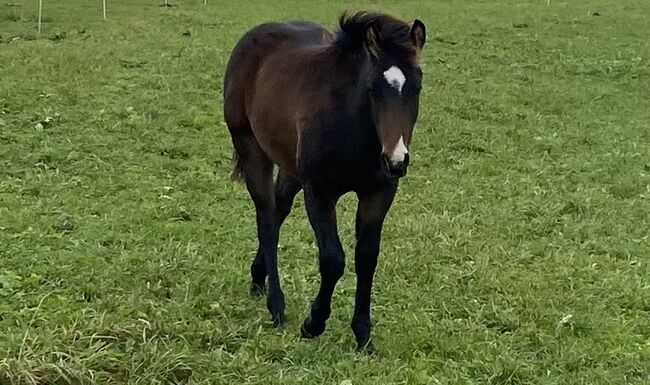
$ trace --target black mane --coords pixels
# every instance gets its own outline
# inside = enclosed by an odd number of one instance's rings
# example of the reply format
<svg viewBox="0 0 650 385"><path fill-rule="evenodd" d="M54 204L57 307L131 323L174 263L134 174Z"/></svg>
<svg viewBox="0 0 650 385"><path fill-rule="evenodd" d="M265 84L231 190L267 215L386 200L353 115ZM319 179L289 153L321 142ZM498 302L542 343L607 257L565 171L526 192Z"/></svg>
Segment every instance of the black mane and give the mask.
<svg viewBox="0 0 650 385"><path fill-rule="evenodd" d="M409 55L413 54L413 47L409 38L410 27L407 23L392 16L385 14L373 12L361 12L353 13L345 12L339 17L339 28L334 45L342 49L354 50L363 47L367 29L371 26L374 26L377 36L379 45L382 50L388 51L394 53L403 52Z"/></svg>

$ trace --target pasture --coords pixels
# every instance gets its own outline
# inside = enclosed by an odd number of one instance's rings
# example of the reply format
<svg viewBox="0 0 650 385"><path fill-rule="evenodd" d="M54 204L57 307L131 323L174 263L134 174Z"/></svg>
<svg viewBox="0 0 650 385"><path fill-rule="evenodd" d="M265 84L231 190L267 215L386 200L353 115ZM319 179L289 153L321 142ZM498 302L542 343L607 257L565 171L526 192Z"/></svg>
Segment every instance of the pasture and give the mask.
<svg viewBox="0 0 650 385"><path fill-rule="evenodd" d="M176 7L160 8L161 1L108 1L108 20L102 20L101 2L44 0L42 36L36 40L37 1L0 0L0 384L572 384L649 384L650 378L650 13L647 4L631 0L547 1L270 1L170 0ZM347 8L391 11L408 19L419 18L428 25L428 41L423 52L424 83L419 119L410 150L411 166L386 221L373 294L374 341L378 351L370 356L357 353L349 327L355 287L353 260L355 198L346 195L339 205L339 228L347 256L347 270L334 295L332 316L325 334L314 340L301 340L298 329L319 286L315 243L300 194L281 233L278 265L287 303L288 328L272 329L264 301L249 296L249 266L256 249L254 209L243 185L230 182L232 145L222 116L222 78L228 56L237 39L251 26L267 20L310 19L334 28L339 12Z"/></svg>

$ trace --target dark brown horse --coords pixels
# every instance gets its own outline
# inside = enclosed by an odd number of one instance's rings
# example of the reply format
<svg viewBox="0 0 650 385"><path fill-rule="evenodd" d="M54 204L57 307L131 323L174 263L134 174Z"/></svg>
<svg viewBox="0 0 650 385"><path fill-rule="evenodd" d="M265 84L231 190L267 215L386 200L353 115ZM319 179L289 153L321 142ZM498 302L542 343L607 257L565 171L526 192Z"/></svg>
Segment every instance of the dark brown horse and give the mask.
<svg viewBox="0 0 650 385"><path fill-rule="evenodd" d="M285 303L277 269L277 249L280 227L290 212L295 195L303 188L307 211L319 248L320 289L301 330L302 337L311 338L322 334L331 311L331 298L337 282L344 273L344 253L337 231L335 204L343 194L354 190L359 199L356 223L355 269L357 276L357 287L352 327L359 349L373 349L370 340L370 295L379 250L382 225L397 190L399 178L406 174L409 161L408 148L418 113L422 74L418 65L420 53L425 43L425 25L419 20L408 23L387 15L361 12L353 15L345 14L340 18L340 30L334 34L320 26L309 22L270 23L257 26L244 35L234 49L226 69L224 91L224 113L235 150L235 176L243 176L256 209L259 247L251 268L252 294L263 295L268 277L267 306L276 327L285 324ZM274 164L279 167L277 179L273 181Z"/></svg>

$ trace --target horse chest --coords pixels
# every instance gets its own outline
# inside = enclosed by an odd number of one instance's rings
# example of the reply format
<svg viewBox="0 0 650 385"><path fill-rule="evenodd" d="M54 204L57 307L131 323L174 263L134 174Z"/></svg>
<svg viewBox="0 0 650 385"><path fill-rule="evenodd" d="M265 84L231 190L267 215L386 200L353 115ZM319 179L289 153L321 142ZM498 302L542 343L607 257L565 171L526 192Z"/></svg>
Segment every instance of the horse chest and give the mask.
<svg viewBox="0 0 650 385"><path fill-rule="evenodd" d="M332 182L341 180L354 181L365 180L376 174L379 169L379 161L380 147L372 138L355 129L340 127L324 128L307 130L301 135L298 164L300 173L305 181L314 178L331 180Z"/></svg>

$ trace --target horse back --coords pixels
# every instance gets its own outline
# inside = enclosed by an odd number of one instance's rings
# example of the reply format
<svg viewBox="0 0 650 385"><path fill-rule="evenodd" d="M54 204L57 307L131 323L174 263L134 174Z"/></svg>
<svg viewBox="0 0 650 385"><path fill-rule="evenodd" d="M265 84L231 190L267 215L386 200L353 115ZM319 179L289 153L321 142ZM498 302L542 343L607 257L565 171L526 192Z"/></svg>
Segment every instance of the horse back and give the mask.
<svg viewBox="0 0 650 385"><path fill-rule="evenodd" d="M308 22L289 22L285 23L269 23L260 25L247 32L236 45L231 55L224 78L224 113L231 135L246 134L253 134L268 157L291 174L297 174L296 157L296 149L298 134L288 119L290 113L283 114L281 110L294 108L293 103L281 103L281 95L273 93L279 92L298 75L296 69L290 71L290 67L305 67L288 57L301 58L305 57L304 53L315 47L321 47L330 43L333 36L331 32L316 24ZM269 69L281 77L288 77L281 86L275 87L271 84L278 80L269 80L269 76L262 75L263 71L267 73ZM290 75L282 72L293 71Z"/></svg>
<svg viewBox="0 0 650 385"><path fill-rule="evenodd" d="M242 126L239 121L246 116L246 95L252 95L258 71L267 57L280 51L321 44L328 39L332 39L332 34L321 26L314 23L297 21L282 23L267 23L256 26L247 32L239 41L233 50L226 69L224 80L224 111L227 121L231 120L234 126Z"/></svg>

